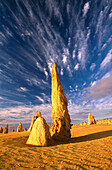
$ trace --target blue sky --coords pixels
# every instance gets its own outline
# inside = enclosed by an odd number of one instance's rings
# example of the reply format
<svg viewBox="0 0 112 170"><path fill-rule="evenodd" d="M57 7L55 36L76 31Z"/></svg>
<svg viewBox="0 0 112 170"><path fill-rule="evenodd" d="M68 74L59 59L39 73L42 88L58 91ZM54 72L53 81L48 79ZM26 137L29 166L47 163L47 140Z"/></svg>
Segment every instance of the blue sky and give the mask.
<svg viewBox="0 0 112 170"><path fill-rule="evenodd" d="M96 119L100 119L112 117L112 0L104 1L106 0L97 0L93 1L77 0L73 1L69 0L31 0L33 1L25 0L1 0L0 3L0 79L0 119L1 123L10 122L30 122L33 115L39 110L47 121L48 122L52 122L51 115L51 111L52 107L51 102L51 68L53 63L56 63L58 68L59 78L65 91L65 94L68 100L69 113L73 124L76 120L81 122L87 120L88 114L90 112L94 115Z"/></svg>

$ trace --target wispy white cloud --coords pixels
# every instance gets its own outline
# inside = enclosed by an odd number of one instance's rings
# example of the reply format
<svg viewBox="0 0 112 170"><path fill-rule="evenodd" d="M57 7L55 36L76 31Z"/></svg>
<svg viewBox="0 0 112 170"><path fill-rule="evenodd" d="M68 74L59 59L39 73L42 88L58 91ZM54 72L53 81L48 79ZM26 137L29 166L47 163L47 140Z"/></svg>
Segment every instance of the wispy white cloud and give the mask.
<svg viewBox="0 0 112 170"><path fill-rule="evenodd" d="M63 73L63 69L62 67L60 73L63 77L64 71Z"/></svg>
<svg viewBox="0 0 112 170"><path fill-rule="evenodd" d="M93 87L96 83L96 81L92 81L94 82L91 82L91 87Z"/></svg>
<svg viewBox="0 0 112 170"><path fill-rule="evenodd" d="M64 65L66 65L68 62L68 60L70 53L68 48L63 48L63 54L62 55L63 59L62 60Z"/></svg>
<svg viewBox="0 0 112 170"><path fill-rule="evenodd" d="M67 63L67 57L64 53L63 56L63 61L62 59L64 65L65 64Z"/></svg>
<svg viewBox="0 0 112 170"><path fill-rule="evenodd" d="M1 31L0 33L0 45L1 45L5 44L3 43L7 41L5 36Z"/></svg>
<svg viewBox="0 0 112 170"><path fill-rule="evenodd" d="M101 48L102 45L106 43L106 39L105 37L107 33L110 29L109 26L110 28L110 22L107 17L108 13L109 13L111 4L110 1L108 4L106 1L104 9L103 7L102 4L98 14L95 16L96 20L95 22L96 24L96 30L95 34L98 38L98 46L99 50L103 50ZM105 25L104 23L105 21ZM97 11L97 8L96 9Z"/></svg>
<svg viewBox="0 0 112 170"><path fill-rule="evenodd" d="M111 20L112 16L112 8L111 11L109 14L109 17Z"/></svg>
<svg viewBox="0 0 112 170"><path fill-rule="evenodd" d="M49 77L47 70L46 72L46 68L44 68L44 72L47 80L48 79L48 75Z"/></svg>
<svg viewBox="0 0 112 170"><path fill-rule="evenodd" d="M43 103L44 103L44 99L39 96L35 96L37 99Z"/></svg>
<svg viewBox="0 0 112 170"><path fill-rule="evenodd" d="M79 49L78 55L78 59L80 62L83 70L85 68L87 56L86 57L87 50L86 46L87 47L86 41L84 45L84 46Z"/></svg>
<svg viewBox="0 0 112 170"><path fill-rule="evenodd" d="M112 81L112 77L108 77L110 78L105 78L92 83L90 88L86 88L86 90L90 93L87 94L87 98L98 99L98 98L102 98L108 96L110 96L112 93L112 85L111 87Z"/></svg>
<svg viewBox="0 0 112 170"><path fill-rule="evenodd" d="M84 87L86 84L86 82L84 82L83 85Z"/></svg>
<svg viewBox="0 0 112 170"><path fill-rule="evenodd" d="M48 65L48 67L51 74L51 70L52 68L53 62L49 62L47 63Z"/></svg>
<svg viewBox="0 0 112 170"><path fill-rule="evenodd" d="M96 34L99 30L100 31L101 26L102 28L103 16L103 11L101 11L99 16L98 21L96 28Z"/></svg>
<svg viewBox="0 0 112 170"><path fill-rule="evenodd" d="M86 36L87 40L90 38L90 34L91 32L89 28Z"/></svg>
<svg viewBox="0 0 112 170"><path fill-rule="evenodd" d="M76 56L75 53L77 51L73 50L72 56L73 60Z"/></svg>
<svg viewBox="0 0 112 170"><path fill-rule="evenodd" d="M63 20L62 15L60 11L60 7L58 5L56 1L52 1L49 0L45 1L45 5L47 9L49 12L50 17L54 14L55 17L58 18L58 19L60 23L60 25L63 25Z"/></svg>
<svg viewBox="0 0 112 170"><path fill-rule="evenodd" d="M39 62L36 62L37 69L38 67L40 71L43 71L43 67L41 66Z"/></svg>
<svg viewBox="0 0 112 170"><path fill-rule="evenodd" d="M50 122L52 121L51 116L51 108L52 108L50 104L43 104L36 106L30 105L28 106L24 105L15 107L1 108L0 109L0 114L1 118L5 119L5 122L3 123L17 123L21 122L23 123L27 122L30 123L33 115L35 115L37 111L40 111L42 115L46 120L46 121Z"/></svg>
<svg viewBox="0 0 112 170"><path fill-rule="evenodd" d="M93 71L95 69L96 65L95 63L92 63L90 67L90 70Z"/></svg>
<svg viewBox="0 0 112 170"><path fill-rule="evenodd" d="M78 85L75 86L75 91L78 91Z"/></svg>
<svg viewBox="0 0 112 170"><path fill-rule="evenodd" d="M79 63L77 63L74 68L76 71L79 69Z"/></svg>
<svg viewBox="0 0 112 170"><path fill-rule="evenodd" d="M67 70L70 78L71 77L73 76L73 70L71 70L71 67L69 63L67 66Z"/></svg>
<svg viewBox="0 0 112 170"><path fill-rule="evenodd" d="M77 55L79 61L81 61L82 57L82 54L80 50L78 53L78 57Z"/></svg>
<svg viewBox="0 0 112 170"><path fill-rule="evenodd" d="M75 38L75 39L77 43L77 45L74 49L76 52L77 50L76 56L78 60L80 63L82 69L84 70L86 67L86 65L88 57L88 38L85 31L83 31L81 26L77 21L77 32Z"/></svg>
<svg viewBox="0 0 112 170"><path fill-rule="evenodd" d="M68 48L64 48L64 54L68 56L70 53L69 54L69 49Z"/></svg>
<svg viewBox="0 0 112 170"><path fill-rule="evenodd" d="M3 100L4 98L0 96L0 100Z"/></svg>
<svg viewBox="0 0 112 170"><path fill-rule="evenodd" d="M106 43L104 44L103 45L101 49L102 52L106 47L108 45Z"/></svg>
<svg viewBox="0 0 112 170"><path fill-rule="evenodd" d="M68 40L68 47L70 47L71 43L71 37L69 37Z"/></svg>
<svg viewBox="0 0 112 170"><path fill-rule="evenodd" d="M72 89L72 86L70 84L69 88Z"/></svg>
<svg viewBox="0 0 112 170"><path fill-rule="evenodd" d="M108 53L105 58L102 62L100 66L100 69L102 69L107 66L109 65L107 64L112 64L112 48Z"/></svg>
<svg viewBox="0 0 112 170"><path fill-rule="evenodd" d="M38 77L33 76L33 78L26 79L26 80L31 87L32 85L39 86L42 90L44 87L46 83L47 85L47 82L43 80L38 78ZM41 86L40 87L40 85L41 85Z"/></svg>
<svg viewBox="0 0 112 170"><path fill-rule="evenodd" d="M102 78L103 79L108 78L112 76L112 71L110 71L106 73Z"/></svg>
<svg viewBox="0 0 112 170"><path fill-rule="evenodd" d="M88 1L87 3L85 3L83 10L83 16L87 16L86 15L90 7L90 5Z"/></svg>
<svg viewBox="0 0 112 170"><path fill-rule="evenodd" d="M27 92L29 90L25 87L20 87L20 88L16 90L23 92Z"/></svg>

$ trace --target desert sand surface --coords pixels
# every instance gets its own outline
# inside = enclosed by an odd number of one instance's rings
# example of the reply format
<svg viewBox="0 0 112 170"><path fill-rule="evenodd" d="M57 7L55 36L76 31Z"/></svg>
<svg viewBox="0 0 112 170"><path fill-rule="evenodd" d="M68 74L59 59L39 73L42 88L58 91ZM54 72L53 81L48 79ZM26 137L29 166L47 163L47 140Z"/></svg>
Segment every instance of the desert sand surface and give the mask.
<svg viewBox="0 0 112 170"><path fill-rule="evenodd" d="M14 170L18 169L22 170L23 169L35 169L42 170L47 169L51 170L64 169L75 169L79 170L88 169L90 170L95 169L111 170L112 168L112 125L92 125L88 126L72 126L71 133L71 138L68 142L62 143L55 143L51 146L47 147L39 147L29 146L25 144L28 138L29 134L29 132L10 132L7 134L0 134L0 170L3 169L8 169L6 170L14 169Z"/></svg>

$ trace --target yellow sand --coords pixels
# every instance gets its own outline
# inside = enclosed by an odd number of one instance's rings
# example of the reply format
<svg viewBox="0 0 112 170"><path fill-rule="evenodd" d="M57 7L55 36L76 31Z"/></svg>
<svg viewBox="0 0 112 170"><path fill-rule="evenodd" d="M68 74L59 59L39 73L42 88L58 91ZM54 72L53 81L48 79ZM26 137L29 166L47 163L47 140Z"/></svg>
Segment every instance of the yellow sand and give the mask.
<svg viewBox="0 0 112 170"><path fill-rule="evenodd" d="M52 146L46 147L34 147L28 146L25 144L29 134L29 132L11 132L8 134L0 134L0 170L3 169L3 170L8 169L20 170L25 169L38 169L42 170L46 169L50 170L65 169L90 169L88 170L96 169L111 170L112 168L112 125L92 125L90 126L86 126L72 127L71 133L72 137L69 142L63 143L59 143Z"/></svg>

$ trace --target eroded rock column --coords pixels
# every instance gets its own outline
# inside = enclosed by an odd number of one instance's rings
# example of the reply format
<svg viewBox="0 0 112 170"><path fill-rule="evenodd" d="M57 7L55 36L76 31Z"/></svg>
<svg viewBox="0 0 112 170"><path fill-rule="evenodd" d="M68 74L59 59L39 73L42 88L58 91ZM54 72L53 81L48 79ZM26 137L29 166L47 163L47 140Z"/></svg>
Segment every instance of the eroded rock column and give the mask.
<svg viewBox="0 0 112 170"><path fill-rule="evenodd" d="M60 81L59 80L58 75L57 68L56 64L53 64L52 69L52 73L51 71L52 77L52 92L51 96L52 100L52 113L51 118L52 116L53 122L51 128L51 135L54 139L61 140L66 140L70 138L70 117L68 111L68 107L67 109L68 104L66 96L64 94L64 90L62 86Z"/></svg>
<svg viewBox="0 0 112 170"><path fill-rule="evenodd" d="M96 122L94 116L90 113L89 112L88 119L88 125L95 124L96 124Z"/></svg>

